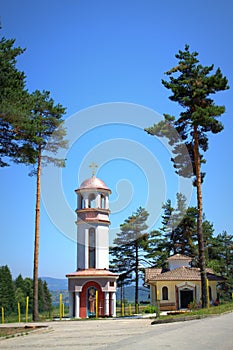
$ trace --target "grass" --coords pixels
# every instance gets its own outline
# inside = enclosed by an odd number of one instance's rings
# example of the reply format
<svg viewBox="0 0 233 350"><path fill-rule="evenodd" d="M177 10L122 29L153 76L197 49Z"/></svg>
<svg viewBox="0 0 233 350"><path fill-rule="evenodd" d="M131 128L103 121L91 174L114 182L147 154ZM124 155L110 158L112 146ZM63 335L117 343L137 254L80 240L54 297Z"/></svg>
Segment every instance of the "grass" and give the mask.
<svg viewBox="0 0 233 350"><path fill-rule="evenodd" d="M218 315L223 314L227 312L232 312L233 310L233 302L231 302L227 303L219 304L218 306L214 306L207 308L190 310L190 311L180 314L161 315L159 318L161 320L165 319L170 319L182 317L199 316L200 318L202 317L214 315Z"/></svg>
<svg viewBox="0 0 233 350"><path fill-rule="evenodd" d="M32 331L36 329L36 327L0 327L0 338L12 338L16 336L21 336L26 335L31 331Z"/></svg>

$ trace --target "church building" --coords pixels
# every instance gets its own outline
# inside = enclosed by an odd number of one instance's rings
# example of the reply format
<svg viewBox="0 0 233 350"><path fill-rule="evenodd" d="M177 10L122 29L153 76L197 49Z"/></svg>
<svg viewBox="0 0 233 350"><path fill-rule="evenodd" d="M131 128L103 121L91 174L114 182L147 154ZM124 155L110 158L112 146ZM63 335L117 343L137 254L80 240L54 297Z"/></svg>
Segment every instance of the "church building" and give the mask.
<svg viewBox="0 0 233 350"><path fill-rule="evenodd" d="M159 303L161 311L167 311L183 309L187 309L190 303L194 302L199 306L201 302L201 276L199 268L191 267L191 258L181 254L176 254L168 258L168 269L164 270L160 268L145 268L145 282L150 288L150 293L151 305L156 305ZM211 268L206 268L208 292L208 298L210 303L214 302L218 299L217 290L217 284L224 281L224 278L217 276Z"/></svg>
<svg viewBox="0 0 233 350"><path fill-rule="evenodd" d="M94 176L94 172L91 178L85 180L76 191L77 197L77 207L76 211L77 215L77 268L75 272L65 275L68 279L69 301L70 317L75 318L104 317L116 316L116 282L118 275L109 271L109 224L110 226L109 216L110 212L109 207L109 197L111 191L102 180Z"/></svg>

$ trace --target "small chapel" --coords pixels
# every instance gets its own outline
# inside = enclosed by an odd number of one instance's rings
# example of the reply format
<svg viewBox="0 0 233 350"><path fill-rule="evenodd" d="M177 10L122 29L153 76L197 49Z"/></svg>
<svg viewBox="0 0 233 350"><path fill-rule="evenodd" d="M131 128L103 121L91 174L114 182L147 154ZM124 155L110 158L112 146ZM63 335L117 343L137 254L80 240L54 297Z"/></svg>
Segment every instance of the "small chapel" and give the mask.
<svg viewBox="0 0 233 350"><path fill-rule="evenodd" d="M109 227L110 223L109 218L110 213L109 204L109 196L112 192L101 179L97 178L93 171L92 177L82 182L79 188L75 190L77 197L77 207L76 211L77 217L77 268L75 272L65 275L68 279L69 302L70 318L107 317L116 316L116 291L118 275L109 271Z"/></svg>
<svg viewBox="0 0 233 350"><path fill-rule="evenodd" d="M168 269L156 268L145 268L145 284L150 287L150 293L151 305L160 305L160 311L170 311L174 310L187 309L190 303L195 301L197 305L201 303L201 276L200 269L196 267L191 267L191 258L185 255L180 254L176 254L167 258L168 265ZM222 282L225 280L221 276L217 276L211 268L206 268L208 292L208 298L210 303L218 299L217 288L217 284Z"/></svg>

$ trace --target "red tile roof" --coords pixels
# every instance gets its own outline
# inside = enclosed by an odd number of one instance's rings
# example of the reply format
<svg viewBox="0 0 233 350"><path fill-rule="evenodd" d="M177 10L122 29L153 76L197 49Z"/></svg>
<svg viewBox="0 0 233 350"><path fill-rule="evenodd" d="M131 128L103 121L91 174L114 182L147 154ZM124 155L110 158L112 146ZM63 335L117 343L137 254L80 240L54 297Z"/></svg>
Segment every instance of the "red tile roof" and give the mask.
<svg viewBox="0 0 233 350"><path fill-rule="evenodd" d="M106 269L95 269L89 268L91 269L85 269L76 271L72 273L66 275L66 277L70 278L75 277L87 277L94 276L92 277L99 276L113 276L117 277L119 275L117 274L112 272Z"/></svg>
<svg viewBox="0 0 233 350"><path fill-rule="evenodd" d="M198 268L185 267L181 267L168 271L164 272L163 273L161 269L155 268L151 268L145 269L145 280L147 283L155 281L159 281L163 280L170 281L189 280L193 280L200 281L201 279L200 269ZM215 275L212 269L206 269L207 275L208 280L213 280L222 281L225 279L216 275Z"/></svg>

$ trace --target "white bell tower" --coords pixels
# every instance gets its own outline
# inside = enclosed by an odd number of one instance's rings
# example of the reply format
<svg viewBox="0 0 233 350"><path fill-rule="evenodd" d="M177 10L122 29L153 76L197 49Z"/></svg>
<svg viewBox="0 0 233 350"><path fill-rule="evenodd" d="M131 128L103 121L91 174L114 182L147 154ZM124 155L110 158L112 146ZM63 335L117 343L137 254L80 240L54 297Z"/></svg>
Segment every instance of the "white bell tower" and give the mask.
<svg viewBox="0 0 233 350"><path fill-rule="evenodd" d="M103 181L93 176L91 178L84 181L79 188L75 191L78 197L77 202L77 221L76 221L78 229L77 238L77 270L82 269L109 269L109 224L110 226L109 216L110 212L109 207L109 197L111 190L105 185Z"/></svg>
<svg viewBox="0 0 233 350"><path fill-rule="evenodd" d="M82 182L79 188L75 190L77 197L77 207L76 211L77 217L77 268L75 272L66 275L68 280L70 316L76 318L99 317L111 317L116 315L116 292L118 275L109 270L109 224L110 226L109 216L110 212L109 207L109 197L111 191L104 182L95 176L94 168L97 167L94 163L89 167L93 167L92 177Z"/></svg>

